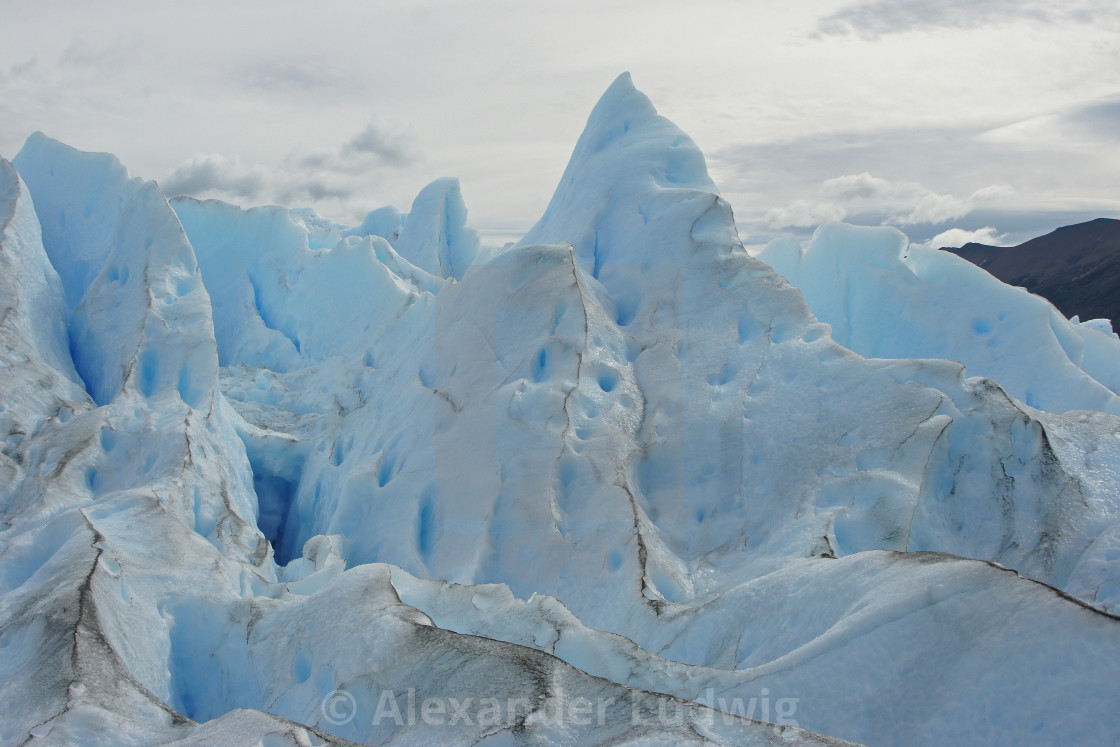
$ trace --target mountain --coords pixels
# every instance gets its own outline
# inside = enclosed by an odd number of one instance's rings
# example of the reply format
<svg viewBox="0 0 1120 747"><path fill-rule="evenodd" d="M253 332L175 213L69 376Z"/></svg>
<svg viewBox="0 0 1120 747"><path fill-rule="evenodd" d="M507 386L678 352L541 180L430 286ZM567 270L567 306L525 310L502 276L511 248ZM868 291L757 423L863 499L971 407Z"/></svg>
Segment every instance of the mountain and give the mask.
<svg viewBox="0 0 1120 747"><path fill-rule="evenodd" d="M1064 227L1014 247L997 247L969 242L958 249L950 248L945 249L974 263L1009 285L1020 286L1049 300L1068 317L1076 315L1082 320L1101 319L1120 320L1120 220L1101 218L1087 222Z"/></svg>
<svg viewBox="0 0 1120 747"><path fill-rule="evenodd" d="M443 179L422 190L410 212L378 210L353 229L304 211L166 198L110 155L83 153L36 133L11 163L0 161L0 365L4 370L0 433L0 743L581 744L1098 743L1120 737L1112 677L1120 650L1120 422L1102 391L1099 409L1065 413L1032 408L949 359L867 359L838 344L795 287L745 250L697 146L622 75L595 106L544 215L517 246L480 247L457 182ZM837 230L826 240L882 248L884 235ZM1087 366L1047 359L1050 370L1088 377Z"/></svg>

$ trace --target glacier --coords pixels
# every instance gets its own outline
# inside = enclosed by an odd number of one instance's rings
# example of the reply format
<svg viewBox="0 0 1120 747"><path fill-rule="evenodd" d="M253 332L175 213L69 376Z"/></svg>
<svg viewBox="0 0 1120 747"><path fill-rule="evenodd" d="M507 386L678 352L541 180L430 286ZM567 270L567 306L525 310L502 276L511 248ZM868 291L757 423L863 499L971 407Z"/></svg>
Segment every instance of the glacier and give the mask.
<svg viewBox="0 0 1120 747"><path fill-rule="evenodd" d="M814 315L831 326L833 339L867 357L900 358L945 358L963 362L970 374L993 379L1009 394L1031 407L1049 411L1094 410L1120 414L1120 342L1107 320L1068 320L1047 300L1003 283L955 254L912 243L898 230L833 224L822 226L804 250L792 236L774 240L757 255L801 290Z"/></svg>
<svg viewBox="0 0 1120 747"><path fill-rule="evenodd" d="M894 230L823 226L807 249L783 239L750 257L696 145L622 75L595 106L545 214L517 244L487 248L469 226L459 182L441 178L421 191L409 212L379 207L353 228L303 210L164 197L156 183L132 176L114 156L81 152L36 133L11 162L0 160L0 364L4 369L0 498L0 742L151 744L705 743L752 744L1110 742L1120 734L1112 683L1120 650L1120 428L1117 405L1118 341L950 255L914 247Z"/></svg>

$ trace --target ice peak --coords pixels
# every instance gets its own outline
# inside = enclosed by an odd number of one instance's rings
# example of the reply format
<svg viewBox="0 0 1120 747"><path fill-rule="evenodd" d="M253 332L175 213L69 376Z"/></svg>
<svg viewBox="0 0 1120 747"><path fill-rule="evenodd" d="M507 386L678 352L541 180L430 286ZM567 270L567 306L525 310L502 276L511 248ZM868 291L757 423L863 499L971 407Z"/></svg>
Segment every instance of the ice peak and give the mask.
<svg viewBox="0 0 1120 747"><path fill-rule="evenodd" d="M601 131L605 133L613 131L616 126L622 126L626 132L637 120L658 118L656 109L648 97L636 88L629 72L623 72L612 83L602 95L589 116L580 144L584 143L592 132Z"/></svg>
<svg viewBox="0 0 1120 747"><path fill-rule="evenodd" d="M630 72L626 71L617 76L604 92L590 114L589 120L602 119L616 114L623 113L625 109L633 109L638 108L646 110L651 116L656 115L656 111L652 103L634 84Z"/></svg>
<svg viewBox="0 0 1120 747"><path fill-rule="evenodd" d="M418 267L434 275L460 279L478 251L479 241L476 232L466 226L467 211L458 179L445 177L436 180L424 187L417 196L394 247L401 256Z"/></svg>
<svg viewBox="0 0 1120 747"><path fill-rule="evenodd" d="M0 339L9 351L23 348L30 357L42 358L44 363L77 383L79 378L72 365L64 320L61 283L42 246L41 229L28 191L13 165L0 157L0 266L3 270L0 280ZM5 392L5 405L9 406L15 397L14 389Z"/></svg>
<svg viewBox="0 0 1120 747"><path fill-rule="evenodd" d="M27 140L13 161L33 198L43 233L43 244L62 281L68 307L76 307L108 255L114 239L118 217L125 204L140 187L141 180L133 178L117 157L107 153L83 152L38 132L34 132Z"/></svg>
<svg viewBox="0 0 1120 747"><path fill-rule="evenodd" d="M658 114L649 99L635 88L628 73L624 73L613 82L594 108L545 214L523 238L519 245L572 243L582 266L611 290L612 296L623 289L612 286L610 267L682 262L699 246L693 229L714 204L721 203L721 215L703 224L705 231L718 223L719 241L728 246L739 244L730 211L720 199L708 173L703 155L693 141L673 123Z"/></svg>
<svg viewBox="0 0 1120 747"><path fill-rule="evenodd" d="M100 169L115 178L131 179L133 176L116 155L106 152L83 151L45 134L41 131L34 131L27 139L13 162L22 173L21 162L37 157L54 161L70 161L79 160L92 169Z"/></svg>

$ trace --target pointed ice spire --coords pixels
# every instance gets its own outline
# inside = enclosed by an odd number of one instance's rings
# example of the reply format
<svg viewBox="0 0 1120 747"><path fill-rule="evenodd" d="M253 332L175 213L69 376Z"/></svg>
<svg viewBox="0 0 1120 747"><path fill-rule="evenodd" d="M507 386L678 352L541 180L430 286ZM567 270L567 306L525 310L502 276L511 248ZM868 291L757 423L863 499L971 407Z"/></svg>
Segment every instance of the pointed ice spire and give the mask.
<svg viewBox="0 0 1120 747"><path fill-rule="evenodd" d="M394 246L400 255L418 267L438 276L460 279L478 251L479 240L476 232L465 225L467 212L457 178L441 178L424 187L417 196Z"/></svg>
<svg viewBox="0 0 1120 747"><path fill-rule="evenodd" d="M71 335L75 361L97 403L106 404L124 388L148 397L175 391L188 406L209 412L216 391L218 362L209 297L204 287L194 252L176 217L154 182L144 182L120 214L113 245L103 268L90 285L72 319Z"/></svg>
<svg viewBox="0 0 1120 747"><path fill-rule="evenodd" d="M87 288L100 271L112 245L120 212L142 182L132 177L122 163L113 154L82 152L36 131L27 140L13 162L32 195L43 233L43 244L62 281L67 305L72 309L78 305Z"/></svg>
<svg viewBox="0 0 1120 747"><path fill-rule="evenodd" d="M66 314L61 283L42 246L40 226L28 189L10 162L0 158L0 339L9 353L18 351L29 359L39 359L75 382L80 381L71 360L65 322Z"/></svg>
<svg viewBox="0 0 1120 747"><path fill-rule="evenodd" d="M595 106L545 214L521 241L520 245L566 242L573 243L582 264L597 277L604 264L636 264L685 261L680 250L689 243L689 232L698 217L710 209L718 193L708 174L703 155L693 141L673 123L659 115L648 98L634 87L628 72L615 80ZM739 244L729 209L725 209L725 241Z"/></svg>
<svg viewBox="0 0 1120 747"><path fill-rule="evenodd" d="M680 282L669 276L687 264L691 273L729 251L742 252L729 205L720 198L708 174L703 155L693 141L673 123L658 114L648 98L634 87L627 72L616 79L594 108L546 212L518 245L572 243L580 264L605 286L618 307L618 321L625 326L638 315L644 319Z"/></svg>
<svg viewBox="0 0 1120 747"><path fill-rule="evenodd" d="M634 86L629 72L624 72L617 77L600 98L590 114L584 131L575 148L571 159L573 163L589 152L600 152L610 141L627 132L634 126L654 122L660 118L652 102Z"/></svg>
<svg viewBox="0 0 1120 747"><path fill-rule="evenodd" d="M117 158L108 154L81 152L37 132L30 137L14 163L30 189L42 226L44 248L61 277L69 307L69 334L74 363L96 403L104 405L125 389L147 397L175 390L190 407L209 411L217 385L217 359L209 297L203 285L193 249L157 184L131 177Z"/></svg>

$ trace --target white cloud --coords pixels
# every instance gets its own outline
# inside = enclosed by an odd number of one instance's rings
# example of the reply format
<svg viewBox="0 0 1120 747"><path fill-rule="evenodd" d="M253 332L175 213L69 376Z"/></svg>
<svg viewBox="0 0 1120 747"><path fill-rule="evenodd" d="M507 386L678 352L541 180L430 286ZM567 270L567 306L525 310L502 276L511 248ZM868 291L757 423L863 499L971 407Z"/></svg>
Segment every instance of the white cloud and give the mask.
<svg viewBox="0 0 1120 747"><path fill-rule="evenodd" d="M904 183L884 195L888 200L892 198L903 203L903 207L897 210L883 222L903 226L927 223L936 225L957 219L968 215L981 206L988 207L1013 202L1018 196L1017 190L1009 185L996 184L986 186L974 191L966 199L950 194L942 194L929 190L917 183Z"/></svg>
<svg viewBox="0 0 1120 747"><path fill-rule="evenodd" d="M886 216L881 223L902 226L924 224L941 224L966 216L978 206L998 204L1013 199L1018 193L1009 185L990 185L975 191L967 197L938 193L916 182L895 182L863 172L824 180L819 186L820 200L797 200L783 207L773 208L766 213L764 224L772 230L811 227L832 220L840 220L852 214L877 214Z"/></svg>
<svg viewBox="0 0 1120 747"><path fill-rule="evenodd" d="M958 248L967 243L978 243L993 246L1005 246L1006 235L997 234L996 228L990 226L974 230L967 230L959 228L952 228L938 234L925 243L934 248L950 247Z"/></svg>
<svg viewBox="0 0 1120 747"><path fill-rule="evenodd" d="M970 212L973 204L970 200L957 197L953 195L941 194L930 191L919 195L915 195L916 199L913 204L891 215L884 223L903 225L911 225L923 223L939 224L962 217Z"/></svg>
<svg viewBox="0 0 1120 747"><path fill-rule="evenodd" d="M841 220L846 216L846 211L841 207L833 203L798 200L786 206L771 209L767 212L765 220L770 229L777 230L812 227L824 223Z"/></svg>
<svg viewBox="0 0 1120 747"><path fill-rule="evenodd" d="M882 196L895 190L893 186L888 180L875 177L866 171L857 175L846 175L826 180L822 185L822 190L825 195L836 200L849 201L859 199L870 199Z"/></svg>
<svg viewBox="0 0 1120 747"><path fill-rule="evenodd" d="M1011 203L1019 199L1019 192L1015 188L1008 185L989 185L973 192L969 199L974 205L985 205L1007 203Z"/></svg>

